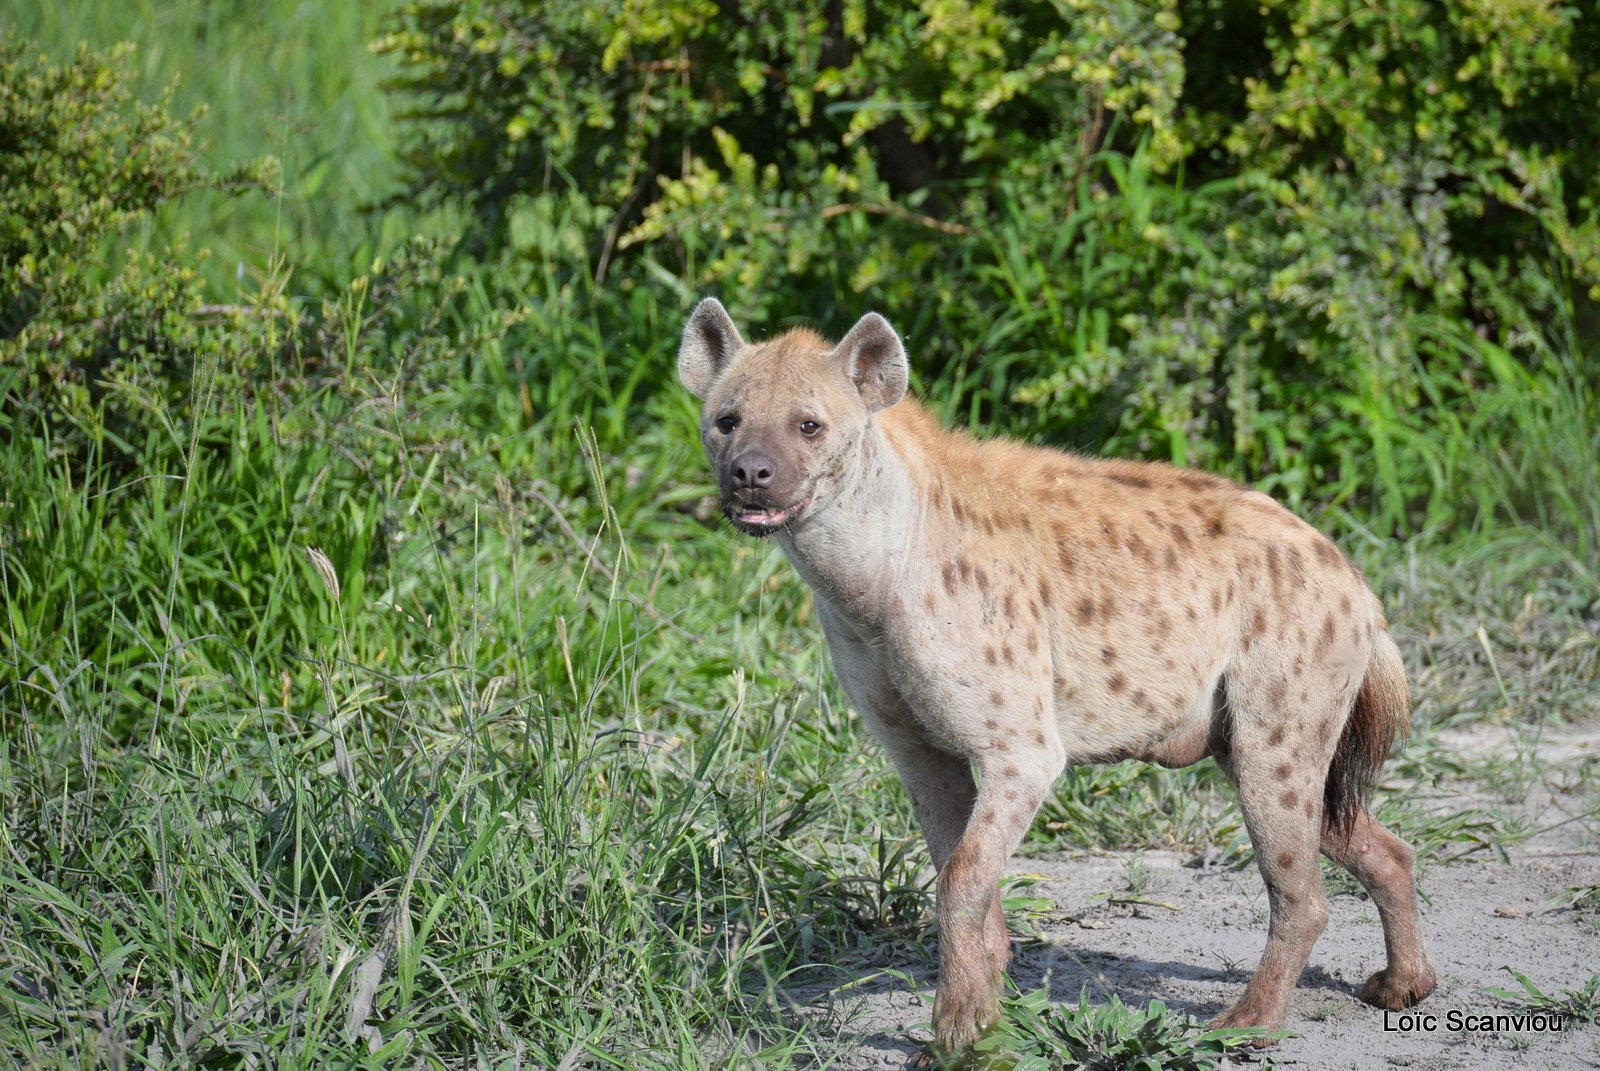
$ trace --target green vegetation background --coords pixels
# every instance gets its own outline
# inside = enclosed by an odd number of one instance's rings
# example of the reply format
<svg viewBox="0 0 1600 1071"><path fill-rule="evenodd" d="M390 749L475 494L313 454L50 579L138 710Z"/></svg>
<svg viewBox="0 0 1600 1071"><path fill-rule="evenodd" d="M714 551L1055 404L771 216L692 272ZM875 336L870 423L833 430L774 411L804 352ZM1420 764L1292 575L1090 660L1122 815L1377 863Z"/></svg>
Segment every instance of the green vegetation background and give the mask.
<svg viewBox="0 0 1600 1071"><path fill-rule="evenodd" d="M1600 25L1554 3L1165 0L658 3L155 4L0 4L0 897L0 1051L26 1066L426 1064L664 1067L805 1065L848 1043L827 1014L797 1012L792 995L927 959L927 868L899 788L843 710L800 585L777 555L710 522L693 403L673 380L677 331L694 298L713 291L757 334L804 322L837 333L871 307L907 334L920 390L951 419L1072 449L1172 459L1252 481L1337 535L1368 569L1398 625L1417 685L1419 735L1390 788L1434 781L1428 733L1462 719L1592 717L1600 610L1600 428L1593 311L1600 292ZM1035 847L1247 847L1214 769L1164 772L1130 764L1069 774L1036 831ZM1475 850L1514 833L1490 813L1429 819L1392 792L1385 813L1421 844Z"/></svg>

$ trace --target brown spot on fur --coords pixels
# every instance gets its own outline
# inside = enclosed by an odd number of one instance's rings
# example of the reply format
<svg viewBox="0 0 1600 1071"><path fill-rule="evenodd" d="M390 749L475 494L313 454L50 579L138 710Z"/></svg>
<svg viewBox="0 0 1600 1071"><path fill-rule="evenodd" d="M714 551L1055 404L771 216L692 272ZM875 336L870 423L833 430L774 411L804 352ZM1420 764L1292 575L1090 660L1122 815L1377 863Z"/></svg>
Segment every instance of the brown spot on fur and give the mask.
<svg viewBox="0 0 1600 1071"><path fill-rule="evenodd" d="M1264 610L1258 606L1253 613L1243 641L1244 648L1249 651L1257 637L1264 633L1267 627L1267 620Z"/></svg>
<svg viewBox="0 0 1600 1071"><path fill-rule="evenodd" d="M1291 789L1284 792L1280 798L1281 805L1286 809L1292 809L1299 801L1298 793Z"/></svg>
<svg viewBox="0 0 1600 1071"><path fill-rule="evenodd" d="M1076 567L1076 558L1066 543L1060 543L1058 547L1057 555L1059 563L1063 572L1070 574L1074 572Z"/></svg>
<svg viewBox="0 0 1600 1071"><path fill-rule="evenodd" d="M993 645L985 645L985 660L991 666L996 664L996 653Z"/></svg>
<svg viewBox="0 0 1600 1071"><path fill-rule="evenodd" d="M1114 694L1118 694L1126 690L1128 681L1121 672L1112 674L1108 679L1107 684L1108 689Z"/></svg>
<svg viewBox="0 0 1600 1071"><path fill-rule="evenodd" d="M1213 475L1187 469L1178 476L1178 482L1189 489L1197 491L1204 491L1218 489L1226 485L1226 481Z"/></svg>
<svg viewBox="0 0 1600 1071"><path fill-rule="evenodd" d="M1003 662L1007 665L1012 665L1014 661L1014 656L1013 651L1009 643L1002 644L1001 657Z"/></svg>
<svg viewBox="0 0 1600 1071"><path fill-rule="evenodd" d="M1265 557L1271 586L1275 597L1281 601L1283 596L1282 587L1283 582L1282 569L1279 559L1279 552L1276 544L1268 543L1265 547Z"/></svg>
<svg viewBox="0 0 1600 1071"><path fill-rule="evenodd" d="M992 732L998 730L998 723L993 719L986 719L983 723L985 730Z"/></svg>
<svg viewBox="0 0 1600 1071"><path fill-rule="evenodd" d="M1170 545L1166 547L1164 554L1164 564L1169 569L1176 569L1179 564L1179 558L1175 547Z"/></svg>
<svg viewBox="0 0 1600 1071"><path fill-rule="evenodd" d="M923 600L924 611L930 614L934 613L936 605L935 597L932 591L925 593Z"/></svg>
<svg viewBox="0 0 1600 1071"><path fill-rule="evenodd" d="M1133 704L1148 713L1153 713L1155 709L1154 705L1150 700L1147 694L1144 690L1136 690L1130 698L1130 700Z"/></svg>
<svg viewBox="0 0 1600 1071"><path fill-rule="evenodd" d="M1004 797L1007 801L1014 802L1020 798L1020 792L1015 788L1007 788L1004 792Z"/></svg>
<svg viewBox="0 0 1600 1071"><path fill-rule="evenodd" d="M1312 800L1309 798L1304 802L1303 807L1304 813L1307 818L1310 818L1314 816L1315 806Z"/></svg>
<svg viewBox="0 0 1600 1071"><path fill-rule="evenodd" d="M1027 640L1027 646L1029 654L1037 654L1039 643L1039 638L1037 632L1029 632Z"/></svg>
<svg viewBox="0 0 1600 1071"><path fill-rule="evenodd" d="M1334 720L1332 716L1328 716L1323 719L1319 726L1319 735L1324 742L1331 741L1333 735L1334 725Z"/></svg>
<svg viewBox="0 0 1600 1071"><path fill-rule="evenodd" d="M1149 489L1151 485L1149 480L1145 478L1118 473L1112 473L1105 476L1108 480L1125 486L1143 489Z"/></svg>
<svg viewBox="0 0 1600 1071"><path fill-rule="evenodd" d="M1278 857L1277 861L1280 868L1285 869L1291 869L1295 866L1296 859L1295 855L1292 851L1284 850Z"/></svg>
<svg viewBox="0 0 1600 1071"><path fill-rule="evenodd" d="M981 593L987 594L989 587L988 577L985 571L981 567L973 566L973 576L976 584Z"/></svg>
<svg viewBox="0 0 1600 1071"><path fill-rule="evenodd" d="M1101 648L1100 656L1102 663L1109 665L1115 662L1117 657L1117 653L1115 648L1109 645Z"/></svg>
<svg viewBox="0 0 1600 1071"><path fill-rule="evenodd" d="M1220 612L1222 601L1222 595L1220 589L1213 588L1211 591L1211 605L1213 613Z"/></svg>
<svg viewBox="0 0 1600 1071"><path fill-rule="evenodd" d="M1340 600L1340 610L1348 615L1352 610L1352 604L1350 599L1348 593L1341 593Z"/></svg>
<svg viewBox="0 0 1600 1071"><path fill-rule="evenodd" d="M1039 577L1038 592L1038 596L1041 604L1046 607L1050 607L1053 594L1049 578L1041 573Z"/></svg>
<svg viewBox="0 0 1600 1071"><path fill-rule="evenodd" d="M1321 561L1330 566L1342 564L1343 555L1326 537L1318 537L1312 543L1312 550Z"/></svg>
<svg viewBox="0 0 1600 1071"><path fill-rule="evenodd" d="M994 706L998 707L1003 705L1003 696L999 690L993 689L989 694L990 701Z"/></svg>
<svg viewBox="0 0 1600 1071"><path fill-rule="evenodd" d="M946 562L942 568L942 574L944 586L947 594L954 595L956 587L956 579L957 571L954 563Z"/></svg>
<svg viewBox="0 0 1600 1071"><path fill-rule="evenodd" d="M1007 765L1003 771L1003 775L1007 778L1015 778L1019 776L1019 769L1013 765Z"/></svg>
<svg viewBox="0 0 1600 1071"><path fill-rule="evenodd" d="M1005 617L1010 618L1014 616L1015 604L1015 595L1013 591L1007 590L1002 601L1002 611Z"/></svg>
<svg viewBox="0 0 1600 1071"><path fill-rule="evenodd" d="M1274 774L1277 780L1282 781L1288 780L1292 772L1292 768L1289 763L1280 763L1274 769Z"/></svg>
<svg viewBox="0 0 1600 1071"><path fill-rule="evenodd" d="M1280 679L1275 681L1269 690L1268 701L1275 707L1282 707L1287 699L1288 683Z"/></svg>
<svg viewBox="0 0 1600 1071"><path fill-rule="evenodd" d="M1187 621L1193 622L1197 620L1197 611L1193 605L1185 605L1185 617Z"/></svg>
<svg viewBox="0 0 1600 1071"><path fill-rule="evenodd" d="M1046 740L1043 732L1036 730L1033 735L1036 744L1041 747L1045 746Z"/></svg>
<svg viewBox="0 0 1600 1071"><path fill-rule="evenodd" d="M1086 624L1092 621L1095 616L1095 606L1094 602L1091 598L1085 597L1080 600L1077 609L1077 615L1080 622Z"/></svg>
<svg viewBox="0 0 1600 1071"><path fill-rule="evenodd" d="M1274 727L1267 739L1267 746L1271 748L1276 748L1283 742L1284 736L1284 728L1280 725Z"/></svg>
<svg viewBox="0 0 1600 1071"><path fill-rule="evenodd" d="M1324 646L1329 645L1334 641L1335 635L1335 622L1333 617L1330 613L1324 620L1321 631L1319 634L1319 640Z"/></svg>

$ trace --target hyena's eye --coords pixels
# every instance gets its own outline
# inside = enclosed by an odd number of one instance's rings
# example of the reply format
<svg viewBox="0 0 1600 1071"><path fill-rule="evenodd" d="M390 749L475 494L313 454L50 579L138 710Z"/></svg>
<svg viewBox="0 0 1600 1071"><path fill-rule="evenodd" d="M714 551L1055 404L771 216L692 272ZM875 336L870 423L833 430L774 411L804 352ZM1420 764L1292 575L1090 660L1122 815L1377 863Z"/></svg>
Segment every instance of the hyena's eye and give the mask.
<svg viewBox="0 0 1600 1071"><path fill-rule="evenodd" d="M724 434L731 434L737 427L739 422L737 417L729 415L721 417L715 422L718 429Z"/></svg>
<svg viewBox="0 0 1600 1071"><path fill-rule="evenodd" d="M821 429L821 425L817 422L813 420L804 420L799 425L799 429L804 436L809 437L813 437L819 433Z"/></svg>

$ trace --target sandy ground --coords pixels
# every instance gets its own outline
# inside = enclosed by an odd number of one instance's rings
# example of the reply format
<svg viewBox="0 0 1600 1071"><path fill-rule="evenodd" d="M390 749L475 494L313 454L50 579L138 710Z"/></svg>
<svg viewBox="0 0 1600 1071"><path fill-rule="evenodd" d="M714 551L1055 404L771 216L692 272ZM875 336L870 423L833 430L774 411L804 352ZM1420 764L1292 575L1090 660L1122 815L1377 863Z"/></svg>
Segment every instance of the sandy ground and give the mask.
<svg viewBox="0 0 1600 1071"><path fill-rule="evenodd" d="M1482 992L1486 987L1519 988L1502 966L1522 972L1547 995L1578 987L1600 970L1600 917L1549 905L1571 886L1600 883L1600 841L1596 835L1593 764L1600 764L1600 724L1546 732L1537 744L1490 727L1447 736L1445 746L1473 755L1537 747L1539 782L1515 805L1466 785L1430 791L1427 807L1447 811L1473 805L1495 807L1539 831L1508 850L1509 864L1484 851L1467 860L1431 861L1422 878L1424 926L1441 987L1415 1011L1438 1016L1434 1023L1417 1023L1357 1002L1353 989L1383 962L1382 928L1364 894L1332 895L1329 923L1299 984L1287 1026L1294 1033L1268 1055L1275 1066L1322 1068L1600 1068L1600 1028L1575 1022L1560 1033L1453 1029L1449 1013L1471 1016L1511 1012L1515 1006ZM1265 892L1257 870L1196 866L1192 857L1147 851L1142 896L1177 908L1108 902L1103 894L1128 890L1131 852L1053 860L1017 858L1008 872L1042 877L1027 893L1053 901L1054 907L1025 926L1035 933L1017 941L1011 977L1025 991L1048 981L1057 999L1074 1000L1084 984L1096 1000L1113 992L1132 1004L1159 998L1177 1010L1207 1019L1236 1000L1264 945L1267 915ZM843 1069L900 1068L928 1034L934 965L922 960L857 971L846 987L795 992L815 1013L819 1031L860 1038L850 1057L830 1065ZM1587 763L1591 772L1575 790L1576 772Z"/></svg>

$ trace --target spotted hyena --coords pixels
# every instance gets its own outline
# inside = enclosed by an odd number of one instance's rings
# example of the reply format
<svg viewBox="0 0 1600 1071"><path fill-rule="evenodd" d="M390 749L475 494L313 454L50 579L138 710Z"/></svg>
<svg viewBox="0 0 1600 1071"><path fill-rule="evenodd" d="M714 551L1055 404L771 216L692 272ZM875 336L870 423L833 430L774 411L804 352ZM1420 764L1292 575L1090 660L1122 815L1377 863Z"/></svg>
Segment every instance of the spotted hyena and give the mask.
<svg viewBox="0 0 1600 1071"><path fill-rule="evenodd" d="M749 345L717 301L703 300L687 321L678 361L682 383L704 402L700 429L728 518L742 533L774 537L811 589L836 669L852 702L900 771L938 870L939 976L928 1060L962 1052L995 1018L1010 945L997 892L998 875L1066 765L1136 758L1178 768L1212 756L1235 784L1271 905L1266 952L1240 1000L1214 1021L1223 1026L1281 1027L1296 981L1328 919L1318 851L1349 869L1369 891L1382 919L1388 963L1361 987L1362 1000L1393 1009L1416 1003L1437 985L1419 928L1411 848L1371 817L1363 793L1409 716L1405 672L1379 603L1356 568L1326 537L1266 496L1211 475L1157 464L1092 459L945 430L907 391L908 362L902 343L886 319L868 313L834 346L806 329Z"/></svg>

